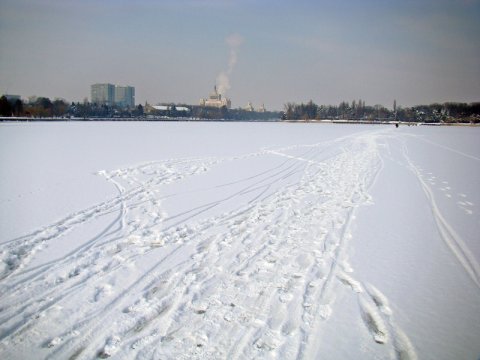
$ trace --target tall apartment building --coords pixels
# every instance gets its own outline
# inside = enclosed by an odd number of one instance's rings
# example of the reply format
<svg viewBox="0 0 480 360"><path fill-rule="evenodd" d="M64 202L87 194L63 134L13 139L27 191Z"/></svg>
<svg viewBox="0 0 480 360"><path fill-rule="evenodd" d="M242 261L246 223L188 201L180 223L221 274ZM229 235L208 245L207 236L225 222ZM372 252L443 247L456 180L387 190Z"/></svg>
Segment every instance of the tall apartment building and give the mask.
<svg viewBox="0 0 480 360"><path fill-rule="evenodd" d="M116 86L115 89L115 104L120 106L123 107L134 107L135 105L135 88L131 86Z"/></svg>
<svg viewBox="0 0 480 360"><path fill-rule="evenodd" d="M91 102L101 105L108 105L110 106L114 104L115 100L115 86L112 84L95 84L91 86Z"/></svg>
<svg viewBox="0 0 480 360"><path fill-rule="evenodd" d="M111 84L95 84L91 86L91 102L101 105L117 105L123 107L135 107L135 88L131 86L118 86Z"/></svg>

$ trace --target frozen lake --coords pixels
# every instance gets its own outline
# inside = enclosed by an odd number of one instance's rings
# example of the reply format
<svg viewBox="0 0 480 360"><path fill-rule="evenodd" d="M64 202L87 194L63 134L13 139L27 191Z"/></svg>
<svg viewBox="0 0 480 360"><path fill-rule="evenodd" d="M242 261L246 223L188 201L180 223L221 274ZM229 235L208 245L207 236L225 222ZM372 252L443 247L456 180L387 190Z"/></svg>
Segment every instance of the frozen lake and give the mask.
<svg viewBox="0 0 480 360"><path fill-rule="evenodd" d="M478 359L480 355L480 188L480 127L410 127L275 123L145 123L115 122L107 123L69 122L63 123L1 123L0 133L0 358L16 359L63 358L174 359Z"/></svg>

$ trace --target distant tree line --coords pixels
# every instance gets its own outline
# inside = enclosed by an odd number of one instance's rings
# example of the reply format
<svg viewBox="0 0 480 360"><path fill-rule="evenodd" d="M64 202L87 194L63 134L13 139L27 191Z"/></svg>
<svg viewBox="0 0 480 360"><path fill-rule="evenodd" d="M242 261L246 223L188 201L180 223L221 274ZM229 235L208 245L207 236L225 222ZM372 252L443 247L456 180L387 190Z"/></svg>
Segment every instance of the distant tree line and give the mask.
<svg viewBox="0 0 480 360"><path fill-rule="evenodd" d="M86 101L82 103L78 102L76 103L72 102L69 107L67 112L65 115L69 117L89 119L92 118L133 118L142 117L144 114L144 110L142 105L140 104L132 108L115 105L111 105L92 103Z"/></svg>
<svg viewBox="0 0 480 360"><path fill-rule="evenodd" d="M52 102L49 98L43 97L33 97L26 104L20 99L12 100L8 100L6 96L2 96L0 99L0 115L4 117L13 117L11 116L20 117L57 117L64 116L68 110L68 105L63 99L56 99Z"/></svg>
<svg viewBox="0 0 480 360"><path fill-rule="evenodd" d="M12 101L8 100L6 96L2 96L0 99L0 115L8 117L13 116L21 116L23 113L23 102L19 99Z"/></svg>
<svg viewBox="0 0 480 360"><path fill-rule="evenodd" d="M39 118L60 117L69 118L73 117L80 118L98 118L103 117L107 118L122 117L136 117L143 116L143 109L142 105L132 108L126 108L118 106L109 106L86 102L69 103L62 99L51 100L46 97L32 97L26 102L20 99L10 100L5 96L0 97L0 116L5 117L20 117Z"/></svg>
<svg viewBox="0 0 480 360"><path fill-rule="evenodd" d="M153 109L153 107L146 105L145 113L148 118L156 118L181 119L193 119L216 120L243 120L247 121L260 120L279 120L282 112L266 111L262 112L258 111L250 111L243 109L229 109L225 106L221 107L213 107L197 105L177 104L162 104L162 110Z"/></svg>
<svg viewBox="0 0 480 360"><path fill-rule="evenodd" d="M363 100L349 102L343 101L338 105L318 105L311 101L299 104L291 102L284 104L284 112L262 112L239 109L216 108L212 107L170 104L168 110L152 112L156 115L171 118L182 118L236 120L273 120L277 119L292 120L320 120L325 119L336 120L430 122L434 123L443 122L459 122L480 123L480 102L468 103L447 102L442 104L420 105L412 107L396 107L392 110L388 109L381 105L368 106ZM0 117L18 117L41 118L52 117L75 118L141 118L147 115L146 109L141 105L131 108L92 103L86 101L69 103L62 99L51 100L46 97L30 97L27 102L17 98L8 98L4 95L0 99ZM188 108L189 111L179 111L183 108Z"/></svg>
<svg viewBox="0 0 480 360"><path fill-rule="evenodd" d="M393 110L388 109L381 105L369 106L361 100L350 103L343 101L338 106L330 105L317 105L311 100L306 103L288 103L284 105L284 111L281 117L286 120L319 120L323 119L340 120L392 121L417 122L467 122L480 123L480 102L470 103L459 103L449 102L442 104L420 105L412 107L397 107Z"/></svg>
<svg viewBox="0 0 480 360"><path fill-rule="evenodd" d="M281 112L264 112L250 111L243 109L229 109L224 106L219 108L217 107L209 107L197 105L176 104L164 104L165 110L152 110L147 112L152 116L156 116L170 118L206 119L209 120L235 120L239 121L266 120L279 120L281 116ZM188 111L182 110L180 109L188 109Z"/></svg>
<svg viewBox="0 0 480 360"><path fill-rule="evenodd" d="M264 111L266 112L252 111L241 109L228 109L225 107L218 108L199 106L192 106L192 117L202 119L216 119L244 121L261 120L278 120L281 116L281 112Z"/></svg>
<svg viewBox="0 0 480 360"><path fill-rule="evenodd" d="M8 100L6 96L0 97L0 116L7 117L50 118L52 117L92 119L99 118L142 118L148 116L145 108L140 104L133 108L129 108L92 103L87 101L69 103L62 99L51 100L45 97L32 97L26 102L20 99L13 100ZM241 109L227 109L226 107L218 108L199 106L168 104L167 109L163 110L155 110L148 113L154 116L169 118L173 119L182 118L208 119L215 120L263 120L280 119L282 113L278 112L263 112L249 111ZM180 110L188 107L189 111Z"/></svg>

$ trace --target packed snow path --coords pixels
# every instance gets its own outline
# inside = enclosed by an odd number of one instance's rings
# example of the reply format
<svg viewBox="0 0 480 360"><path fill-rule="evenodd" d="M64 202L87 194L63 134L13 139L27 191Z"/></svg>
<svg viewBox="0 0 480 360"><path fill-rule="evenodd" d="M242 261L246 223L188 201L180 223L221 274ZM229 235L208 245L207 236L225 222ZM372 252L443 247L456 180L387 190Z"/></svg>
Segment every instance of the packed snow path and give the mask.
<svg viewBox="0 0 480 360"><path fill-rule="evenodd" d="M435 219L438 233L475 287L480 287L480 269L476 258L437 204L429 182L422 176L420 167L411 160L405 138L398 137L392 129L380 128L319 143L262 149L257 152L230 157L182 158L149 162L114 170L101 170L96 173L116 189L117 195L24 236L4 242L1 247L0 300L0 353L2 358L24 358L34 353L37 358L80 359L104 358L173 359L303 359L322 358L319 349L326 338L322 328L335 314L336 299L346 291L355 296L357 316L371 342L383 348L383 354L392 359L417 359L417 353L407 333L396 323L394 307L377 286L360 280L349 262L353 226L357 212L375 204L369 192L384 165L387 140L397 143L406 169L416 178ZM42 263L35 263L36 255L49 251L49 245L102 219L109 219L95 234L57 257ZM197 178L215 179L216 170L243 168L251 163L255 171L245 176L225 177L201 187L182 188L181 184L195 184ZM190 205L168 212L165 204L186 203ZM270 166L257 169L257 162Z"/></svg>

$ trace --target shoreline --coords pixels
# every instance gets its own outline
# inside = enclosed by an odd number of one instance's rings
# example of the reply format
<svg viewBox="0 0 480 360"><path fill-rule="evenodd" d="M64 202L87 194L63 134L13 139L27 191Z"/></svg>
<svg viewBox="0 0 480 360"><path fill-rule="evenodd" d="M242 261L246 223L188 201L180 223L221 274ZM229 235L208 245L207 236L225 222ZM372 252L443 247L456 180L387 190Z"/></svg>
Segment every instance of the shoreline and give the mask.
<svg viewBox="0 0 480 360"><path fill-rule="evenodd" d="M189 118L56 118L52 117L40 118L18 117L0 117L0 123L35 122L220 122L224 123L231 122L272 123L294 123L329 124L350 124L373 125L393 125L397 124L401 126L468 126L475 127L480 126L480 123L437 123L415 122L406 122L390 120L389 121L365 120L331 120L327 119L321 120L282 120L278 119L264 120L209 119Z"/></svg>

